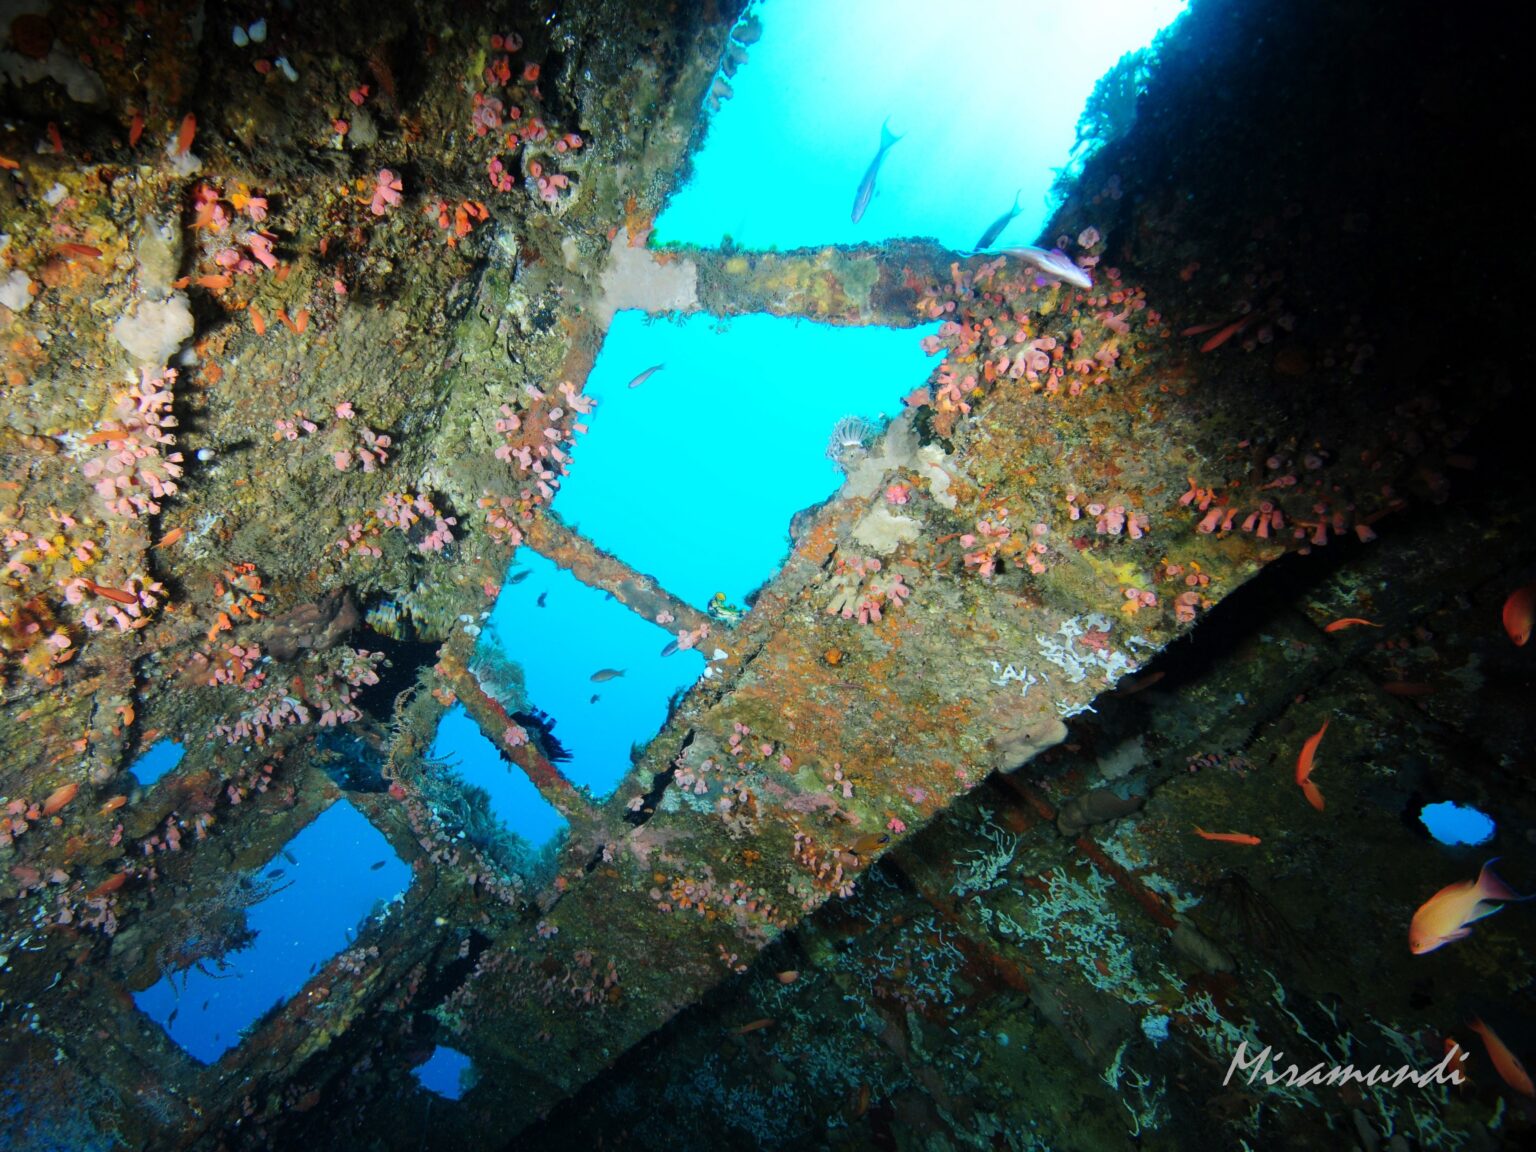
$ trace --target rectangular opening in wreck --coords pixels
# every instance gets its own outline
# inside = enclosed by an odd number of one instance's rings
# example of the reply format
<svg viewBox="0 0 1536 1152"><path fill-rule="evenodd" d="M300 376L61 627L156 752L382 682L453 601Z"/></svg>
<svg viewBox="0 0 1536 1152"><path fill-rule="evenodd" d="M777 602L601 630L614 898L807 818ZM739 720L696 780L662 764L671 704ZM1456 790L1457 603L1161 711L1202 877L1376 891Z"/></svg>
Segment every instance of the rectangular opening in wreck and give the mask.
<svg viewBox="0 0 1536 1152"><path fill-rule="evenodd" d="M482 685L511 712L539 711L553 720L552 741L529 724L523 725L548 755L569 755L556 764L568 780L602 798L610 794L631 767L631 749L652 740L666 719L669 699L694 683L704 671L705 657L693 649L661 654L675 639L675 628L643 618L600 589L592 588L527 547L515 553L508 576L476 645L475 672Z"/></svg>
<svg viewBox="0 0 1536 1152"><path fill-rule="evenodd" d="M597 546L657 579L664 589L702 610L718 592L736 606L772 576L788 555L790 521L796 512L830 498L843 477L827 453L834 433L845 416L868 421L867 436L878 435L881 418L900 414L903 396L925 384L934 364L919 342L938 328L843 327L764 315L661 317L628 311L617 313L586 385L586 394L599 401L552 507ZM636 377L655 364L663 366L633 387Z"/></svg>
<svg viewBox="0 0 1536 1152"><path fill-rule="evenodd" d="M465 783L484 792L488 797L491 814L509 834L524 841L532 852L542 849L566 829L567 823L557 810L543 798L524 772L506 759L461 705L457 703L442 716L428 758L442 763Z"/></svg>
<svg viewBox="0 0 1536 1152"><path fill-rule="evenodd" d="M186 748L181 744L169 739L161 739L139 756L129 767L130 772L141 787L149 787L178 765L186 754Z"/></svg>
<svg viewBox="0 0 1536 1152"><path fill-rule="evenodd" d="M245 923L252 939L246 946L163 975L153 986L132 996L137 1006L165 1030L172 1040L198 1061L209 1064L239 1044L265 1014L290 1000L325 963L349 946L367 917L407 891L412 875L383 835L346 799L339 799L292 839L250 878L258 898L245 909Z"/></svg>
<svg viewBox="0 0 1536 1152"><path fill-rule="evenodd" d="M1090 107L1096 83L1182 13L1187 0L1082 0L1074 4L1020 3L1015 0L957 0L939 10L928 0L766 0L738 25L704 107L711 126L688 184L675 193L656 223L655 242L717 247L727 235L736 247L758 250L881 242L893 238L932 237L955 251L969 249L1018 197L1019 213L1006 230L1004 242L1034 244L1050 215L1058 169L1070 169L1091 144L1078 138L1078 124L1088 106L1097 135L1122 132L1135 115L1137 61L1126 63ZM853 220L856 196L881 145L886 118L897 140L881 159L866 208Z"/></svg>

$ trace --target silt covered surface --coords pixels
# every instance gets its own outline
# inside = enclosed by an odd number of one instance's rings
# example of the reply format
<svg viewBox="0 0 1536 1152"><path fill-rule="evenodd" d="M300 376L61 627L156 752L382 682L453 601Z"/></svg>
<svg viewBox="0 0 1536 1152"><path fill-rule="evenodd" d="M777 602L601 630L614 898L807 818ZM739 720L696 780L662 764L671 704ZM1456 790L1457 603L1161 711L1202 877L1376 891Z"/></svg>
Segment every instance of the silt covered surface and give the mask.
<svg viewBox="0 0 1536 1152"><path fill-rule="evenodd" d="M0 730L3 848L5 1090L36 1145L254 1148L307 1136L381 1147L505 1142L575 1095L523 1144L558 1148L583 1131L626 1143L658 1117L668 1138L785 1147L807 1129L844 1148L1030 1140L1034 1115L1049 1146L1180 1145L1211 1126L1260 1144L1498 1142L1526 1123L1514 1108L1489 1128L1502 1085L1486 1061L1454 1097L1280 1099L1219 1084L1237 1036L1337 1053L1346 1035L1385 1064L1429 1055L1476 1010L1521 1051L1526 928L1516 907L1431 957L1409 956L1404 927L1416 904L1478 862L1434 847L1413 820L1418 803L1453 795L1495 815L1511 881L1529 889L1528 664L1496 626L1504 595L1532 576L1518 430L1501 421L1515 377L1495 265L1467 238L1492 211L1437 175L1467 150L1460 110L1492 78L1469 28L1378 20L1352 7L1203 4L1165 42L1133 127L1090 160L1044 239L1096 264L1093 290L1040 282L1021 264L912 244L781 254L644 250L642 237L701 128L694 117L737 20L710 4L656 18L600 3L560 11L363 8L271 14L267 40L241 48L179 6L50 12L57 48L100 78L83 104L52 79L5 89L4 261L31 284L5 308L5 695ZM608 310L646 305L940 327L943 366L886 430L844 450L841 493L794 519L789 559L738 623L699 612L548 515ZM475 671L475 631L519 542L693 639L716 672L685 696L609 802L576 790ZM218 1065L201 1070L128 1005L129 994L239 938L239 871L266 861L344 790L415 871L408 895ZM532 859L425 760L439 716L459 702L572 826L556 859ZM456 1105L420 1095L409 1072L442 1041L472 1058L479 1081ZM162 735L186 744L186 761L151 789L136 788L126 766ZM1292 780L1297 750L1326 718L1317 813ZM601 1079L628 1049L707 996L632 1063ZM1202 841L1192 826L1259 835L1258 846ZM1410 114L1395 95L1409 69L1427 94ZM43 35L35 20L10 29L23 55ZM833 366L808 365L806 387L836 387ZM1368 617L1382 629L1320 630L1338 617Z"/></svg>

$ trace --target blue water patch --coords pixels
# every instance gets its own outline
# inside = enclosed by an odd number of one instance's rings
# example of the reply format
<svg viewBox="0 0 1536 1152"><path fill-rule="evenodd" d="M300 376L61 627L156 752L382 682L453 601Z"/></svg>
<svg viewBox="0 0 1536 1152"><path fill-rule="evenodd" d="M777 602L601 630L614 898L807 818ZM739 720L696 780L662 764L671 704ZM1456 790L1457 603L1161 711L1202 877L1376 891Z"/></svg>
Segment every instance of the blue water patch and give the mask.
<svg viewBox="0 0 1536 1152"><path fill-rule="evenodd" d="M1075 0L1069 3L1021 3L1011 0L838 0L772 0L754 7L762 38L744 49L749 58L727 82L734 93L715 114L689 184L674 195L657 221L654 241L717 246L727 234L738 247L758 249L875 242L898 237L934 237L947 247L967 250L1018 196L1021 210L1002 240L1034 244L1051 211L1050 187L1073 154L1077 124L1096 82L1126 53L1144 47L1185 9L1185 0ZM869 206L858 223L850 219L856 192L879 146L885 118L900 139L884 156ZM1133 115L1135 91L1120 103L1123 116Z"/></svg>
<svg viewBox="0 0 1536 1152"><path fill-rule="evenodd" d="M425 1089L450 1100L459 1100L474 1084L476 1077L472 1062L466 1055L446 1046L438 1045L426 1061L412 1070L420 1085Z"/></svg>
<svg viewBox="0 0 1536 1152"><path fill-rule="evenodd" d="M177 766L185 755L187 749L181 744L168 739L162 739L154 744L128 767L140 786L148 787Z"/></svg>
<svg viewBox="0 0 1536 1152"><path fill-rule="evenodd" d="M788 525L795 512L829 498L841 484L841 474L826 454L830 435L842 416L896 416L904 396L924 384L935 363L920 347L921 338L937 332L937 324L914 328L838 327L759 314L723 321L708 315L656 319L630 310L617 314L584 391L599 402L573 452L571 471L552 507L595 544L658 580L663 587L702 611L717 591L736 605L773 575L788 553ZM665 365L634 389L628 383L656 363Z"/></svg>
<svg viewBox="0 0 1536 1152"><path fill-rule="evenodd" d="M465 782L481 789L489 795L492 813L508 831L523 838L535 849L547 844L567 828L566 820L539 792L521 768L507 760L460 704L456 704L442 716L428 756L445 764Z"/></svg>
<svg viewBox="0 0 1536 1152"><path fill-rule="evenodd" d="M345 798L324 811L251 878L262 897L245 909L245 923L253 938L249 945L164 976L153 986L132 996L138 1007L165 1029L169 1037L196 1059L209 1064L240 1043L246 1030L275 1006L293 997L319 967L352 943L357 929L373 911L402 894L410 884L411 872L376 828Z"/></svg>
<svg viewBox="0 0 1536 1152"><path fill-rule="evenodd" d="M1445 845L1479 845L1491 840L1495 831L1495 822L1488 816L1470 805L1464 806L1448 801L1425 805L1421 810L1420 819L1435 840Z"/></svg>
<svg viewBox="0 0 1536 1152"><path fill-rule="evenodd" d="M554 735L571 759L558 765L570 782L589 788L598 798L609 795L631 767L631 746L648 743L665 721L669 697L691 686L704 671L705 659L697 650L682 650L664 658L660 653L674 638L676 629L655 624L525 547L513 555L512 572L527 571L525 579L505 583L476 649L518 663L523 669L528 703L554 717ZM623 676L593 682L594 673L622 670ZM634 476L610 491L632 490L641 478ZM658 518L652 522L659 532L663 527ZM713 650L707 637L702 647ZM521 702L502 701L512 708Z"/></svg>

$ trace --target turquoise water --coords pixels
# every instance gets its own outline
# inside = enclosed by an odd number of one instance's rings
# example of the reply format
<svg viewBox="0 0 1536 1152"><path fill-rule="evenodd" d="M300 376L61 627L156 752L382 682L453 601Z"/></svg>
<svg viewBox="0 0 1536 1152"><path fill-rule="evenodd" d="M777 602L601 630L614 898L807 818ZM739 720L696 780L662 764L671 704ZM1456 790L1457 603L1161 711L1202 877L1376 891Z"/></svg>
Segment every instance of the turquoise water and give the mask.
<svg viewBox="0 0 1536 1152"><path fill-rule="evenodd" d="M603 592L590 587L525 547L515 554L511 572L529 571L527 578L505 584L478 643L523 666L528 702L553 717L555 737L572 758L558 766L572 783L589 788L598 797L607 797L631 767L630 745L647 743L664 723L669 697L693 684L704 670L705 659L697 650L680 651L663 658L660 653L675 633L636 614ZM592 674L605 670L622 670L625 675L595 683Z"/></svg>
<svg viewBox="0 0 1536 1152"><path fill-rule="evenodd" d="M270 894L248 906L245 923L255 938L248 946L163 976L154 986L133 996L136 1005L165 1030L171 1039L197 1060L209 1064L242 1041L242 1031L298 992L318 967L349 946L357 929L377 906L405 893L412 875L381 833L345 798L329 807L248 880Z"/></svg>
<svg viewBox="0 0 1536 1152"><path fill-rule="evenodd" d="M1447 801L1424 806L1419 818L1435 840L1445 845L1480 845L1492 839L1495 832L1495 823L1492 818L1470 805L1465 806Z"/></svg>
<svg viewBox="0 0 1536 1152"><path fill-rule="evenodd" d="M1050 211L1050 187L1072 154L1079 117L1097 79L1126 52L1140 48L1184 9L1184 0L1088 0L1074 5L962 1L939 10L913 0L775 0L755 7L764 32L730 82L735 92L714 115L691 182L673 195L657 223L654 241L780 249L923 236L965 250L1018 199L1019 210L1000 241L1033 242ZM568 525L699 610L718 594L742 607L785 561L793 515L834 495L842 476L825 453L833 428L846 415L877 422L901 412L901 398L925 383L934 365L919 344L937 325L914 328L840 327L761 315L656 317L628 310L615 316L584 392L597 403L552 506ZM549 714L570 760L557 765L569 780L605 798L629 770L631 746L647 743L663 723L669 697L693 683L704 668L698 652L658 655L672 635L522 548L510 569L532 574L503 588L479 645L524 669L528 705ZM459 708L445 714L432 751L492 794L493 809L509 829L538 845L556 836L564 824ZM872 200L858 223L850 219L855 193L875 154L885 118L900 139L883 158ZM624 669L624 676L596 684L590 677L601 668Z"/></svg>
<svg viewBox="0 0 1536 1152"><path fill-rule="evenodd" d="M523 771L503 757L500 751L483 733L461 705L456 704L442 716L429 755L431 759L443 761L467 783L484 790L489 796L492 813L508 831L521 837L536 849L550 842L568 826L559 812L542 797Z"/></svg>
<svg viewBox="0 0 1536 1152"><path fill-rule="evenodd" d="M787 554L792 515L833 495L842 475L825 454L830 435L841 416L889 417L901 412L901 397L924 384L935 362L919 345L938 325L901 329L873 327L850 328L758 315L723 320L707 315L652 320L633 310L616 315L585 391L598 402L572 452L571 472L553 502L554 511L600 547L656 578L666 590L702 610L717 591L737 605L775 573ZM634 389L629 381L656 363L666 365Z"/></svg>
<svg viewBox="0 0 1536 1152"><path fill-rule="evenodd" d="M466 1055L446 1046L440 1045L435 1048L427 1061L413 1069L413 1074L423 1088L449 1100L459 1100L472 1084L474 1073L472 1062Z"/></svg>
<svg viewBox="0 0 1536 1152"><path fill-rule="evenodd" d="M1021 210L1003 239L1034 243L1049 214L1051 185L1073 151L1076 124L1095 83L1124 53L1144 46L1185 9L1185 0L955 0L939 5L927 0L773 0L755 6L764 30L760 41L746 48L750 60L728 81L735 92L714 115L705 145L695 159L694 180L674 196L657 222L655 241L717 246L727 234L737 246L758 249L875 242L898 237L933 237L949 248L968 249L1019 194ZM850 219L855 192L879 145L881 123L889 116L892 131L904 137L886 155L869 209L857 224Z"/></svg>
<svg viewBox="0 0 1536 1152"><path fill-rule="evenodd" d="M185 746L165 738L154 744L130 765L129 769L141 787L149 787L178 765L186 753Z"/></svg>

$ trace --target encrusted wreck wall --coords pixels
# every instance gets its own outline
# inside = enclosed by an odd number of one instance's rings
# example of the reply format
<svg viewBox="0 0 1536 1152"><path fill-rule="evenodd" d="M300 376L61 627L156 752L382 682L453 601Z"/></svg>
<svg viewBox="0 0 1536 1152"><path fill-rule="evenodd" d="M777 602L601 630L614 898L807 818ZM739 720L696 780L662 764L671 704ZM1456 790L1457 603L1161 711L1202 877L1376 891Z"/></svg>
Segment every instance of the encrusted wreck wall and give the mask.
<svg viewBox="0 0 1536 1152"><path fill-rule="evenodd" d="M1469 227L1451 186L1405 175L1448 158L1463 39L1332 8L1205 3L1165 44L1134 128L1092 158L1047 237L1096 270L1093 290L1042 282L1014 260L967 258L923 243L779 254L647 250L651 219L685 163L718 62L749 47L757 26L715 6L344 6L269 13L264 38L236 45L222 7L62 5L9 23L0 180L5 459L0 884L7 1097L81 1146L258 1147L308 1131L384 1147L509 1140L771 945L802 956L767 961L731 1049L755 1053L769 1018L830 1018L835 1002L788 1003L826 981L867 1002L858 1019L917 1085L916 1113L967 1116L952 1132L988 1140L978 1109L910 1056L965 966L1026 1001L1042 1047L1074 1063L1062 1082L1137 1080L1133 1125L1173 1141L1207 1098L1175 1079L1179 1059L1224 1065L1232 1037L1283 1025L1284 985L1234 982L1219 922L1190 923L1188 893L1215 865L1188 857L1186 824L1264 829L1260 887L1299 857L1327 895L1288 910L1319 934L1380 917L1406 988L1396 927L1445 872L1395 825L1415 783L1377 811L1367 800L1400 700L1357 678L1326 707L1298 702L1295 669L1229 689L1218 674L1163 710L1176 733L1159 739L1093 715L1100 694L1154 685L1147 664L1268 565L1361 559L1509 458L1495 425L1509 370L1466 326L1485 268L1467 245L1423 246ZM581 390L613 308L767 311L849 324L938 322L944 364L883 435L847 448L838 498L796 517L789 559L738 626L699 613L546 513L592 405ZM345 787L414 869L407 900L217 1065L197 1067L126 999L168 969L209 954L240 925L230 875L266 858L338 794L332 728L359 734L379 788ZM607 805L572 787L471 672L474 634L521 542L706 650L717 673L690 692ZM572 825L549 875L522 874L464 830L468 818L423 757L439 716L458 700ZM995 770L1016 770L1055 748L1022 803L1004 824L971 803L900 864L926 903L901 910L870 866ZM1265 659L1333 671L1310 627L1338 615L1407 628L1422 600L1386 595L1393 569L1334 585ZM1394 37L1442 115L1399 116L1383 71L1339 64L1365 34ZM480 1084L454 1107L412 1094L409 1068L439 1039L472 1055ZM1300 742L1331 716L1326 813L1309 808L1287 773ZM853 1121L880 1116L897 1094L864 1067L817 1073ZM187 762L154 789L136 789L125 765L163 733L187 744ZM837 917L865 918L890 937L862 970L831 955ZM1519 544L1461 575L1481 612L1529 557ZM1450 1026L1397 995L1355 1011L1398 1034ZM1213 770L1187 784L1168 768L1209 754L1234 780L1262 767L1265 784L1233 802ZM1125 780L1161 787L1127 838ZM1517 756L1527 732L1489 722L1487 757ZM1241 1099L1217 1111L1251 1137L1267 1121ZM798 944L782 938L805 916L849 896ZM836 387L833 366L808 365L797 387ZM1377 842L1372 870L1330 843ZM1065 759L1108 738L1094 775ZM1530 827L1526 792L1501 817ZM1443 753L1417 752L1444 789ZM1476 964L1516 960L1506 941Z"/></svg>

